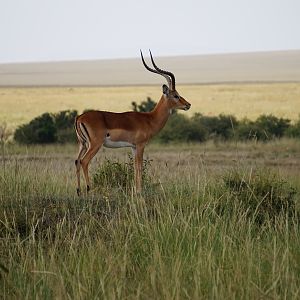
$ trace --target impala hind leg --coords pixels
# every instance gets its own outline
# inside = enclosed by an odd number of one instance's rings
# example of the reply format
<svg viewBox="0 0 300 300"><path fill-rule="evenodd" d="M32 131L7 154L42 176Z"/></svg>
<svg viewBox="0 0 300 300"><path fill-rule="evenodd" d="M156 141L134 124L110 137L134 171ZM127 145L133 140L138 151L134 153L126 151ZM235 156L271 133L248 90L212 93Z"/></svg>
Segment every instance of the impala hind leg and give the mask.
<svg viewBox="0 0 300 300"><path fill-rule="evenodd" d="M77 180L77 192L78 196L79 196L81 192L80 185L80 175L81 159L86 152L87 150L86 144L84 143L80 143L79 146L79 152L76 160L75 161L76 170Z"/></svg>
<svg viewBox="0 0 300 300"><path fill-rule="evenodd" d="M86 183L87 188L87 192L89 192L90 188L90 182L88 172L88 167L91 160L96 154L99 150L103 143L103 141L99 142L101 143L97 143L91 144L81 160L81 164L83 171Z"/></svg>

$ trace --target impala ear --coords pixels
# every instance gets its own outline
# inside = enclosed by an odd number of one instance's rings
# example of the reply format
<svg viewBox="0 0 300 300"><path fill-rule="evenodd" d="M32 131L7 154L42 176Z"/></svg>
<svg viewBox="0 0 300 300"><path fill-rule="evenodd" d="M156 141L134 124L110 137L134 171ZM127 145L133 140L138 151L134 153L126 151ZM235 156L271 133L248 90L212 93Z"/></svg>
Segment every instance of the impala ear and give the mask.
<svg viewBox="0 0 300 300"><path fill-rule="evenodd" d="M162 87L163 93L164 95L168 95L169 94L169 90L168 86L164 84Z"/></svg>

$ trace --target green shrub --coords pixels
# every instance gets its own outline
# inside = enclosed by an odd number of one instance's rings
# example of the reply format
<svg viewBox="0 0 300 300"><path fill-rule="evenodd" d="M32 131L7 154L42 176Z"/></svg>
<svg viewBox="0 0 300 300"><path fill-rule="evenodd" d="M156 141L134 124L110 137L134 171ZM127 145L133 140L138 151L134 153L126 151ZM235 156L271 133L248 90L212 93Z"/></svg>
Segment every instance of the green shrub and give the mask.
<svg viewBox="0 0 300 300"><path fill-rule="evenodd" d="M75 119L78 114L79 113L75 110L64 110L66 111L61 111L57 113L53 114L54 121L57 131L57 142L60 143L64 143L69 142L73 143L76 142L76 134L74 129L74 125Z"/></svg>
<svg viewBox="0 0 300 300"><path fill-rule="evenodd" d="M166 125L158 136L158 141L166 143L173 141L180 142L203 142L210 138L216 138L224 140L227 140L233 137L234 133L234 129L238 123L236 118L230 115L221 115L213 117L203 116L202 114L196 113L191 119L182 114L176 114L170 117Z"/></svg>
<svg viewBox="0 0 300 300"><path fill-rule="evenodd" d="M256 223L261 224L268 220L274 221L279 215L284 214L293 215L295 212L295 198L296 190L292 185L275 173L270 170L259 170L255 172L251 172L247 175L240 171L235 170L223 176L223 195L220 199L217 205L217 212L221 214L228 213L230 215L239 209L239 213L253 219Z"/></svg>
<svg viewBox="0 0 300 300"><path fill-rule="evenodd" d="M15 141L22 144L39 144L59 142L59 143L72 142L76 142L76 135L74 129L74 122L77 115L77 110L66 110L53 114L45 113L35 118L27 124L19 126L15 132L14 137Z"/></svg>
<svg viewBox="0 0 300 300"><path fill-rule="evenodd" d="M236 139L241 140L257 140L264 141L268 140L268 136L265 131L261 128L254 122L247 119L243 119L239 124L235 132Z"/></svg>
<svg viewBox="0 0 300 300"><path fill-rule="evenodd" d="M228 140L234 136L234 128L238 127L238 122L234 116L230 115L225 115L221 114L218 116L204 116L200 113L196 113L192 118L193 123L195 124L199 123L202 128L207 132L209 138L216 138L224 140Z"/></svg>
<svg viewBox="0 0 300 300"><path fill-rule="evenodd" d="M149 97L148 96L146 101L143 101L139 104L133 101L131 104L132 106L132 110L136 112L149 112L153 110L156 105L156 102L154 101Z"/></svg>
<svg viewBox="0 0 300 300"><path fill-rule="evenodd" d="M267 136L269 137L269 139L282 137L287 129L289 128L290 124L290 119L278 118L272 115L261 115L256 121L257 126L265 131Z"/></svg>
<svg viewBox="0 0 300 300"><path fill-rule="evenodd" d="M128 154L128 162L124 162L114 161L107 159L96 169L92 177L93 181L94 187L102 189L111 188L118 188L127 189L131 187L134 182L134 160L132 156ZM143 170L142 175L143 185L147 185L151 182L151 178L149 174L149 168L151 164L151 160L143 160Z"/></svg>
<svg viewBox="0 0 300 300"><path fill-rule="evenodd" d="M53 116L55 125L58 130L62 130L68 128L73 128L75 120L76 116L77 118L78 112L75 110L65 110L57 113L54 113Z"/></svg>
<svg viewBox="0 0 300 300"><path fill-rule="evenodd" d="M292 125L287 129L286 134L288 137L295 138L300 138L300 116L299 118L294 125Z"/></svg>
<svg viewBox="0 0 300 300"><path fill-rule="evenodd" d="M174 142L204 142L207 138L207 132L205 128L201 124L194 121L182 114L175 114L171 115L168 121L165 126L155 139L163 143Z"/></svg>
<svg viewBox="0 0 300 300"><path fill-rule="evenodd" d="M23 125L17 128L14 135L14 139L19 143L24 144L40 144L51 143L56 142L57 138L57 129L54 121L52 115L48 113L45 113L40 116L35 118L27 124Z"/></svg>
<svg viewBox="0 0 300 300"><path fill-rule="evenodd" d="M251 121L247 119L242 120L237 128L236 133L237 138L242 140L253 139L264 141L271 140L275 138L281 138L286 133L290 126L290 119L278 118L272 115L262 115L255 121Z"/></svg>

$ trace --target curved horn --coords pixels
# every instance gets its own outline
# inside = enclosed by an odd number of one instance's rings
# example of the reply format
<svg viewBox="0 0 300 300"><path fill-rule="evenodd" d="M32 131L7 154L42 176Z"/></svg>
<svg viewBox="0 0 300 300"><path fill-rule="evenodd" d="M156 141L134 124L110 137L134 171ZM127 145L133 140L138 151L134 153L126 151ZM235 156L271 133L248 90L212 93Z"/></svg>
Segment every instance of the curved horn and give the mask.
<svg viewBox="0 0 300 300"><path fill-rule="evenodd" d="M141 50L140 50L142 61L146 69L151 72L158 74L166 78L167 81L170 88L172 87L172 82L169 76L166 75L168 74L165 74L157 70L155 70L151 68L147 65L145 61Z"/></svg>
<svg viewBox="0 0 300 300"><path fill-rule="evenodd" d="M166 75L170 76L172 85L170 85L170 88L173 90L175 90L175 78L174 74L168 71L163 70L158 67L157 66L154 61L154 60L152 56L151 50L149 49L151 60L153 65L156 70L162 74L166 74Z"/></svg>

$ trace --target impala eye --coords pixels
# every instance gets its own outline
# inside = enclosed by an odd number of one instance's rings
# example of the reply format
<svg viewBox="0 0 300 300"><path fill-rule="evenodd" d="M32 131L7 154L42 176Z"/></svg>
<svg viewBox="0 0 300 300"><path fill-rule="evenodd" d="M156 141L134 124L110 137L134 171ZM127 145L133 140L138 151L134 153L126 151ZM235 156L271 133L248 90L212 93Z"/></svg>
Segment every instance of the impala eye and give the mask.
<svg viewBox="0 0 300 300"><path fill-rule="evenodd" d="M179 96L177 95L174 96L175 99L179 99Z"/></svg>

